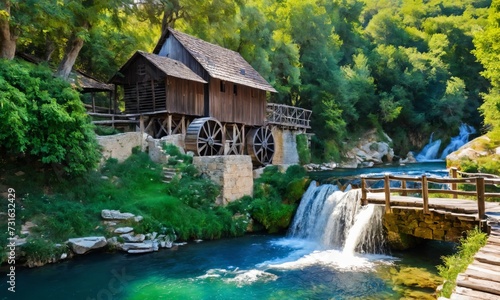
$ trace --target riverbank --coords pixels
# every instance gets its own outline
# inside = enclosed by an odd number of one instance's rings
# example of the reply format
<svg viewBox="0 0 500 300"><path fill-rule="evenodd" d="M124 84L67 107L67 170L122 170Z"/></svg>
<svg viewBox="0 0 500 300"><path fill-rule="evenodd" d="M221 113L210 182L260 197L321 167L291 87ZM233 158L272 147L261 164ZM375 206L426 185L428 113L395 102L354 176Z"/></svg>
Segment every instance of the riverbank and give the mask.
<svg viewBox="0 0 500 300"><path fill-rule="evenodd" d="M305 188L305 171L300 167L291 167L286 173L280 173L276 167L266 168L260 179L255 181L254 197L245 197L224 207L215 205L215 199L219 193L219 187L198 173L191 163L192 158L172 150L171 157L166 166L177 170L178 176L168 183L164 182L163 165L152 162L147 155L138 151L122 164L111 158L99 171L93 171L79 178L66 179L47 176L50 170L36 168L13 161L3 164L2 174L6 174L2 179L4 189L12 188L16 190L16 222L13 233L16 240L16 264L38 266L70 257L78 253L70 239L79 238L95 238L81 242L111 251L123 249L123 245L133 240L142 241L151 241L153 250L155 238L161 248L161 242L187 241L201 239L206 240L244 235L247 230L271 232L283 231L288 225L298 202ZM124 219L120 222L102 219L103 210L118 210L141 218ZM1 224L7 228L8 220L7 215L1 215ZM3 233L1 247L7 247L8 236ZM2 256L2 262L6 263L9 256Z"/></svg>

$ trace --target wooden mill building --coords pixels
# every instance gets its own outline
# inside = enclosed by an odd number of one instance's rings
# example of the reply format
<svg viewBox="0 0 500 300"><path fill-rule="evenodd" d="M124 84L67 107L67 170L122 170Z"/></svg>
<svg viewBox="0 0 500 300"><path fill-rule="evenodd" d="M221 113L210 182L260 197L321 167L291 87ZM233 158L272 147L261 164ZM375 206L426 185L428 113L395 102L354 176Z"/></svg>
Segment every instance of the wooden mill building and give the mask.
<svg viewBox="0 0 500 300"><path fill-rule="evenodd" d="M122 86L124 91L125 115L145 117L144 130L157 138L167 135L179 133L185 135L186 149L194 151L196 155L249 154L257 164L266 164L272 161L274 150L274 138L268 126L269 119L279 122L287 121L281 118L278 120L274 110L270 119L267 101L267 93L276 91L239 53L169 28L162 36L152 54L140 51L136 52L111 80L112 83ZM280 105L279 109L293 112L288 117L295 127L309 128L310 111Z"/></svg>

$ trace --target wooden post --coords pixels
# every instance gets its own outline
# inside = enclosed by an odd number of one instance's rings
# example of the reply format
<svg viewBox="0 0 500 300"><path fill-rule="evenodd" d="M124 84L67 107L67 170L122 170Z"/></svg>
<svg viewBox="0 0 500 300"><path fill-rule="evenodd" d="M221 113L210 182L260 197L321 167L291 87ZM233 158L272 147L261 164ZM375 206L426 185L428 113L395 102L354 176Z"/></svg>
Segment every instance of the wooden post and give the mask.
<svg viewBox="0 0 500 300"><path fill-rule="evenodd" d="M144 135L144 116L141 114L139 118L140 131L141 135L141 141ZM141 142L141 152L144 152L145 150L144 144L145 143Z"/></svg>
<svg viewBox="0 0 500 300"><path fill-rule="evenodd" d="M362 175L361 178L361 205L365 206L366 205L368 204L367 197L366 180L364 175Z"/></svg>
<svg viewBox="0 0 500 300"><path fill-rule="evenodd" d="M484 178L482 177L477 177L476 180L476 188L478 207L478 218L481 220L485 219L485 187Z"/></svg>
<svg viewBox="0 0 500 300"><path fill-rule="evenodd" d="M166 117L168 118L167 129L167 133L169 136L172 135L172 115L170 114Z"/></svg>
<svg viewBox="0 0 500 300"><path fill-rule="evenodd" d="M451 169L450 167L450 174L453 179L456 179L457 177L458 171L456 167L452 167ZM455 191L458 189L458 186L456 182L455 182L451 184L451 188L454 192ZM458 196L457 194L453 194L453 198L458 198Z"/></svg>
<svg viewBox="0 0 500 300"><path fill-rule="evenodd" d="M389 175L387 172L384 176L384 183L385 201L385 212L388 213L392 213L392 211L390 201L390 180Z"/></svg>
<svg viewBox="0 0 500 300"><path fill-rule="evenodd" d="M402 185L402 189L405 190L400 194L403 196L407 196L407 190L406 192L407 186L407 182L406 180L402 180L401 185Z"/></svg>
<svg viewBox="0 0 500 300"><path fill-rule="evenodd" d="M428 214L429 212L428 199L428 186L427 179L426 175L422 175L422 192L423 206L423 210L424 214Z"/></svg>
<svg viewBox="0 0 500 300"><path fill-rule="evenodd" d="M95 101L95 92L93 92L91 93L92 107L92 112L96 113L94 112L96 112Z"/></svg>

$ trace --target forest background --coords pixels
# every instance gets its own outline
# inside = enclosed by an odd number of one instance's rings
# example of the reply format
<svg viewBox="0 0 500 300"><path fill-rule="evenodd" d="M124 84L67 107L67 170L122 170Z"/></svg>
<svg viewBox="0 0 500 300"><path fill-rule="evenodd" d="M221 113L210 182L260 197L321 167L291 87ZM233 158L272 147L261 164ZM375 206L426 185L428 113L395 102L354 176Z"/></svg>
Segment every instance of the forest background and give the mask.
<svg viewBox="0 0 500 300"><path fill-rule="evenodd" d="M475 0L376 0L214 0L208 1L186 0L87 0L81 1L59 0L0 0L0 58L13 59L16 52L29 54L40 58L60 76L67 79L72 69L78 69L106 82L137 50L152 51L161 34L168 26L239 52L277 89L278 93L270 95L269 101L302 107L313 110L313 155L322 160L340 159L344 147L368 129L376 128L387 133L392 139L396 153L403 154L422 147L432 134L445 140L456 134L462 122L489 133L493 139L500 140L500 1ZM0 107L7 112L0 117L0 141L21 141L28 136L16 136L15 123L20 127L29 116L12 115L17 105L12 90L0 86ZM11 152L23 152L23 144L2 143ZM3 74L3 78L17 78L11 74Z"/></svg>

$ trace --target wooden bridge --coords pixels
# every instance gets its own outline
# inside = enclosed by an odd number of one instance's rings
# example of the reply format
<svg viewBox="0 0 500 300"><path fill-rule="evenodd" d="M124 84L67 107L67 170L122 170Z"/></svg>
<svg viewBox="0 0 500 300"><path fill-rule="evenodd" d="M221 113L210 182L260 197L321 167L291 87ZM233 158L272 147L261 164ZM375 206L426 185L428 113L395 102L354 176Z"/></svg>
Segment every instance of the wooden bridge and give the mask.
<svg viewBox="0 0 500 300"><path fill-rule="evenodd" d="M500 187L500 178L494 175L477 173L475 174L460 172L453 168L450 171L451 178L435 178L424 175L419 177L401 176L395 176L387 174L382 177L361 177L362 201L363 204L373 203L385 205L386 212L391 212L392 207L422 208L424 213L427 214L432 210L459 214L474 215L477 221L486 220L486 212L496 213L500 213L500 202L485 202L487 198L491 199L495 198L500 201L500 193L488 191ZM370 182L379 182L383 179L384 185L382 188L370 188ZM433 198L428 195L433 194L443 195L447 194L452 196L449 198ZM458 196L464 196L474 199L458 199ZM413 183L412 187L408 187L408 183ZM462 178L457 178L459 174Z"/></svg>
<svg viewBox="0 0 500 300"><path fill-rule="evenodd" d="M475 254L474 260L463 273L459 274L456 280L456 286L450 299L460 300L481 299L500 299L500 202L487 202L486 198L500 201L500 193L491 191L497 190L500 186L500 177L487 174L472 174L459 172L455 169L450 169L450 178L433 178L425 176L417 177L395 176L387 174L382 177L362 177L361 183L362 187L362 204L372 203L385 205L386 213L392 213L392 209L421 209L424 215L435 213L449 214L461 218L467 218L478 225L481 229L489 234L488 243ZM369 188L370 182L383 180L383 188ZM451 198L431 198L430 194L451 195ZM465 196L470 199L458 199L458 196ZM408 189L408 183L413 183L412 187ZM459 174L461 178L457 178Z"/></svg>

